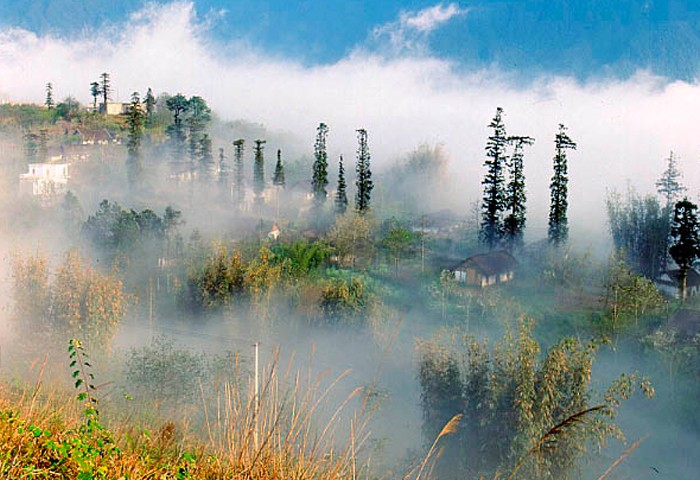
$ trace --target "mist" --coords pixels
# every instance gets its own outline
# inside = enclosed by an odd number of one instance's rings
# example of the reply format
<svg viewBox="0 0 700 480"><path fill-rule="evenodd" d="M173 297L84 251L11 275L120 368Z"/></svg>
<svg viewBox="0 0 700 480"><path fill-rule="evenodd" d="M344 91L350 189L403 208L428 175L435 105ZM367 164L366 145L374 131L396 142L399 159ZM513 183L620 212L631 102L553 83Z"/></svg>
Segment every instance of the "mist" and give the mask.
<svg viewBox="0 0 700 480"><path fill-rule="evenodd" d="M626 80L598 78L581 83L572 78L544 76L525 82L495 66L485 70L471 71L431 56L421 44L421 37L401 35L391 37L394 43L404 41L409 48L378 48L376 32L344 58L333 64L308 67L294 61L270 55L243 41L224 44L214 41L207 33L209 19L200 18L191 2L175 2L163 5L149 5L124 20L77 37L62 38L14 29L5 30L0 36L0 67L5 73L0 81L0 98L15 101L42 101L43 84L53 79L58 96L71 95L88 105L88 87L97 72L110 71L115 88L114 98L125 102L132 91L182 92L204 96L224 120L244 119L262 123L268 130L290 134L299 141L288 147L292 156L311 143L315 126L322 121L330 126L329 158L354 155L355 129L364 127L370 133L374 166L380 169L423 143L443 144L455 182L460 186L464 206L479 197L483 150L489 120L498 105L505 109L507 132L536 138L526 163L532 225L544 225L555 130L560 122L567 126L580 147L570 161L572 228L577 232L606 229L595 219L602 214L605 189L624 189L628 180L644 191L651 190L663 167L663 161L672 149L678 156L690 192L697 192L699 178L694 166L700 146L694 127L694 113L700 106L697 84L667 80L641 71ZM425 36L441 25L438 21L421 31ZM399 22L383 26L383 31L405 27Z"/></svg>
<svg viewBox="0 0 700 480"><path fill-rule="evenodd" d="M17 176L26 170L25 134L35 126L0 122L1 185L0 342L3 369L33 381L36 350L46 349L51 376L64 386L63 345L29 341L17 316L34 304L22 296L17 259L46 262L45 294L58 296L62 265L78 250L87 281L112 281L124 295L125 312L114 324L110 343L94 356L106 362L95 371L111 384L107 409L132 408L115 397L128 392L146 416L176 418L181 407L202 438L206 415L193 410L219 407L219 368L230 368L231 353L241 357L240 382L250 388L253 343L260 342L264 369L293 372L287 380L294 386L298 372L313 371L323 388L333 385L318 416L333 419L337 405L358 406L346 399L361 386L375 408L365 460L381 478L402 476L423 459L434 438L426 434L428 388L420 379L426 358L418 347L429 339L451 354L445 339L473 338L490 348L530 317L543 355L565 338L601 341L590 384L591 400L603 401L601 392L624 372L648 376L658 392L653 400L634 397L620 407L619 423L631 441L648 437L614 478L691 478L700 468L694 454L700 423L692 406L697 390L697 344L689 339L687 359L678 360L676 381L667 374L674 365L649 339L667 326L672 309L700 309L697 297L685 303L661 295L633 264L624 264L624 274L653 290L654 305L619 329L613 320L611 273L625 252L616 252L605 204L610 191L652 194L673 150L689 199L698 199L700 179L696 163L700 148L695 111L700 111L700 83L675 81L641 70L626 78L597 76L586 79L540 74L525 80L499 64L476 71L431 53L427 39L455 18L470 15L470 8L441 4L418 11L403 11L392 21L375 27L339 61L316 65L270 53L244 39L225 42L213 37L216 15L202 15L191 1L161 4L150 3L126 17L70 36L11 28L0 29L0 104L43 104L46 83L51 81L57 101L71 95L86 107L93 103L89 87L102 71L111 75L113 101L127 102L133 92L204 97L213 114L207 128L215 158L220 147L231 166L234 140L245 139L245 176L253 176L253 141L263 139L268 200L253 201L253 182L246 180L246 208L237 203L231 180L173 179L167 127L150 133L143 146L143 186L128 185L127 143L89 146L90 159L72 164L69 188L80 208L69 212L63 196L50 203L17 194ZM534 137L524 156L527 191L527 223L523 244L515 250L517 269L502 285L457 285L457 265L488 249L479 239L479 210L489 123L500 106L508 134ZM554 249L546 241L554 140L561 123L579 148L568 152L570 238L566 248ZM195 398L151 402L148 383L134 380L134 369L148 367L162 346L199 367L197 372L165 371ZM371 215L353 213L358 130L367 129L375 186ZM328 199L318 208L310 191L318 123L328 124ZM582 465L586 478L596 478L630 446L611 440L602 456ZM345 161L349 200L348 213L337 215L334 195L340 155ZM287 169L287 188L269 187L278 149ZM126 217L139 225L131 240L115 240L116 225ZM355 411L340 413L339 437L348 437ZM98 217L103 199L116 211L114 225ZM443 478L462 478L473 471L453 468ZM59 126L51 147L69 145ZM391 246L391 233L403 234L407 245ZM176 221L165 227L166 207L177 212ZM97 121L100 112L86 112L80 121ZM148 228L138 223L149 214L157 217ZM125 140L127 127L120 117L117 129Z"/></svg>

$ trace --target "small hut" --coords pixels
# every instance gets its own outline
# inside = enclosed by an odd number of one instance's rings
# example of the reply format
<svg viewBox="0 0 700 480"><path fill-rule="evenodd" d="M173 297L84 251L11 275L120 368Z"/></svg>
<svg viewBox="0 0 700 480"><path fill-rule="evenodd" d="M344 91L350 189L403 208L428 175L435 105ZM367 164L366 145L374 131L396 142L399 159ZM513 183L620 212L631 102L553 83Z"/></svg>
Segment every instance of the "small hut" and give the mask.
<svg viewBox="0 0 700 480"><path fill-rule="evenodd" d="M499 283L505 283L511 281L514 277L514 273L518 263L513 256L506 251L502 250L472 256L452 268L451 271L457 281L474 286L485 287Z"/></svg>

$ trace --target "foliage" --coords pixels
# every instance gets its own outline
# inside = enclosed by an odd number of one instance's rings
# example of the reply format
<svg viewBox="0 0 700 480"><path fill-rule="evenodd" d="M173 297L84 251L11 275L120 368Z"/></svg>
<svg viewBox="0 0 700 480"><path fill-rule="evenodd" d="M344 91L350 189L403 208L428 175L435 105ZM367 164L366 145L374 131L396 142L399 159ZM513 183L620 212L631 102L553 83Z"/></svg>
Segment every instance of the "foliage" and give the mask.
<svg viewBox="0 0 700 480"><path fill-rule="evenodd" d="M212 141L208 134L204 134L200 137L196 152L196 159L199 170L199 180L204 183L211 182L214 178L216 173L216 169L212 151Z"/></svg>
<svg viewBox="0 0 700 480"><path fill-rule="evenodd" d="M245 197L245 185L244 183L245 179L243 158L244 154L244 139L238 139L233 142L234 148L234 183L236 195L236 204L239 210L242 210Z"/></svg>
<svg viewBox="0 0 700 480"><path fill-rule="evenodd" d="M49 110L53 109L55 105L53 95L53 86L51 82L46 83L46 95L44 105L46 106L47 110Z"/></svg>
<svg viewBox="0 0 700 480"><path fill-rule="evenodd" d="M492 477L498 469L514 467L532 447L542 446L541 440L554 426L591 407L594 395L590 388L591 368L599 345L593 342L585 345L575 338L565 338L550 348L540 360L541 348L532 336L532 321L521 319L517 334L510 332L491 349L486 342L480 342L468 335L453 334L447 346L437 340L419 341L421 396L425 422L426 440L430 441L443 424L437 423L458 413L463 413L463 427L455 437L446 457L441 461L446 468L440 478L448 478L450 468L455 478ZM622 436L620 430L612 423L621 401L629 397L637 385L648 397L654 393L647 380L623 374L601 397L602 407L592 409L593 413L569 425L567 430L549 439L548 448L536 448L537 454L527 459L524 478L573 478L579 460L590 445L602 445L610 435Z"/></svg>
<svg viewBox="0 0 700 480"><path fill-rule="evenodd" d="M482 218L479 234L480 241L493 250L498 244L502 236L502 214L505 208L505 179L504 172L507 159L506 151L507 139L505 126L502 119L503 109L498 107L495 115L488 127L493 129L493 134L488 137L486 148L486 159L484 163L487 171L482 183L484 190L482 201Z"/></svg>
<svg viewBox="0 0 700 480"><path fill-rule="evenodd" d="M567 215L568 203L568 175L567 156L566 151L570 149L575 150L577 146L566 133L567 129L563 124L560 124L558 132L555 137L555 149L556 153L553 160L553 174L550 186L550 205L548 235L549 242L554 246L558 247L567 242L568 236L568 219Z"/></svg>
<svg viewBox="0 0 700 480"><path fill-rule="evenodd" d="M245 276L248 267L238 252L231 253L222 245L215 245L202 266L192 265L188 273L186 296L184 300L186 307L192 310L210 310L230 305L233 300L243 295L245 287Z"/></svg>
<svg viewBox="0 0 700 480"><path fill-rule="evenodd" d="M665 302L652 281L640 275L634 274L624 260L614 256L609 267L605 284L605 304L604 321L605 333L615 338L619 335L620 331L633 322L636 327L642 317L657 314Z"/></svg>
<svg viewBox="0 0 700 480"><path fill-rule="evenodd" d="M673 221L671 228L671 235L673 243L669 249L669 253L679 267L679 278L681 285L681 298L685 300L686 288L687 272L695 261L700 257L700 225L697 215L697 206L686 198L681 201L677 202L675 206Z"/></svg>
<svg viewBox="0 0 700 480"><path fill-rule="evenodd" d="M371 194L374 186L372 178L372 174L370 168L370 156L367 138L367 131L364 129L357 130L358 138L358 147L356 161L356 194L355 209L358 213L363 214L370 209Z"/></svg>
<svg viewBox="0 0 700 480"><path fill-rule="evenodd" d="M202 154L199 152L202 147L202 141L205 135L205 130L211 119L211 110L204 99L198 96L192 96L187 102L187 117L185 120L188 131L188 150L191 166L194 170L196 164L207 162L207 160L202 160ZM211 145L209 145L209 156L211 156Z"/></svg>
<svg viewBox="0 0 700 480"><path fill-rule="evenodd" d="M138 92L133 92L127 114L127 150L128 154L127 159L127 173L130 189L138 188L142 182L143 168L141 157L141 147L143 138L146 115L141 104L140 97Z"/></svg>
<svg viewBox="0 0 700 480"><path fill-rule="evenodd" d="M67 254L63 263L54 274L53 282L49 283L49 270L47 260L40 254L23 259L17 256L13 260L13 275L14 324L23 341L36 350L46 346L50 342L62 342L71 337L80 336L90 345L102 351L107 351L118 325L126 314L127 297L123 290L122 282L114 275L102 274L83 264L77 252L72 251Z"/></svg>
<svg viewBox="0 0 700 480"><path fill-rule="evenodd" d="M291 272L295 277L304 277L321 267L331 254L331 249L321 241L309 242L305 240L301 240L288 244L276 244L271 249L277 259L288 259Z"/></svg>
<svg viewBox="0 0 700 480"><path fill-rule="evenodd" d="M166 102L166 108L172 113L173 119L173 123L166 128L166 134L169 139L174 159L178 161L181 160L185 150L186 134L183 116L189 111L189 103L186 97L179 93L174 96L167 98Z"/></svg>
<svg viewBox="0 0 700 480"><path fill-rule="evenodd" d="M523 151L524 146L528 146L534 144L534 139L527 137L515 137L513 136L508 139L510 143L514 144L514 151L507 163L509 170L509 181L505 189L505 199L504 203L507 214L503 221L503 239L507 248L511 250L522 247L524 231L526 222L526 198L525 181L523 161L524 156Z"/></svg>
<svg viewBox="0 0 700 480"><path fill-rule="evenodd" d="M285 187L285 177L284 166L282 160L281 151L282 150L278 149L277 154L277 159L273 176L273 185L283 188Z"/></svg>
<svg viewBox="0 0 700 480"><path fill-rule="evenodd" d="M311 184L314 203L317 208L325 203L327 196L326 188L328 184L328 165L326 141L329 129L325 123L320 123L318 127L314 147L314 162L312 168L312 180Z"/></svg>
<svg viewBox="0 0 700 480"><path fill-rule="evenodd" d="M50 333L48 317L50 313L51 297L49 286L49 268L47 259L42 253L38 252L23 258L16 253L12 258L12 278L13 284L12 293L14 302L13 317L13 325L22 340L31 338L37 343L41 343L41 340L45 340Z"/></svg>
<svg viewBox="0 0 700 480"><path fill-rule="evenodd" d="M83 264L77 251L70 251L56 273L52 289L51 318L51 326L53 333L59 337L82 337L89 346L107 352L119 324L126 314L127 298L123 290L122 282L115 275L102 274Z"/></svg>
<svg viewBox="0 0 700 480"><path fill-rule="evenodd" d="M341 154L339 161L338 168L338 176L336 193L335 200L335 211L337 215L342 215L346 212L348 203L347 192L347 186L345 176L345 171L343 163L343 158Z"/></svg>
<svg viewBox="0 0 700 480"><path fill-rule="evenodd" d="M649 278L653 279L657 278L664 265L668 240L670 233L670 211L660 205L658 200L650 195L641 197L630 188L624 203L616 192L610 192L606 200L610 229L616 250L623 255L634 269Z"/></svg>
<svg viewBox="0 0 700 480"><path fill-rule="evenodd" d="M686 189L681 183L682 174L678 168L677 160L672 150L667 159L667 167L660 178L656 181L657 192L664 198L666 207L670 210L670 209Z"/></svg>
<svg viewBox="0 0 700 480"><path fill-rule="evenodd" d="M112 90L110 76L107 72L103 72L100 76L100 92L102 96L105 111L102 113L106 113L107 104L109 99L111 98L111 94Z"/></svg>
<svg viewBox="0 0 700 480"><path fill-rule="evenodd" d="M349 280L340 278L329 279L323 288L319 302L320 307L325 321L331 323L350 323L365 324L371 307L373 306L374 298L373 294L367 288L361 277L356 276Z"/></svg>
<svg viewBox="0 0 700 480"><path fill-rule="evenodd" d="M138 212L132 209L126 210L117 203L105 199L100 204L97 211L87 219L83 225L83 234L95 245L110 255L123 254L137 255L140 248L157 246L174 235L181 220L181 212L167 206L162 217L149 209Z"/></svg>
<svg viewBox="0 0 700 480"><path fill-rule="evenodd" d="M161 336L153 338L150 345L138 348L132 348L127 356L126 367L126 381L135 388L136 398L142 401L150 401L166 405L173 410L184 403L191 403L198 398L200 383L205 383L204 378L208 371L207 358L201 353L196 353L186 348L176 348L172 340Z"/></svg>
<svg viewBox="0 0 700 480"><path fill-rule="evenodd" d="M254 172L253 185L253 189L255 193L255 200L257 204L261 204L263 200L262 195L265 188L264 163L264 148L265 140L255 140L253 174Z"/></svg>
<svg viewBox="0 0 700 480"><path fill-rule="evenodd" d="M373 252L373 244L372 240L374 229L373 224L369 216L360 214L357 212L349 212L341 216L337 216L335 224L331 228L327 236L328 243L333 247L337 256L340 265L357 265L358 260L366 259L370 258Z"/></svg>
<svg viewBox="0 0 700 480"><path fill-rule="evenodd" d="M395 269L395 275L398 277L401 258L411 250L415 243L417 238L413 232L393 219L390 223L392 225L386 234L382 243L391 253L394 259Z"/></svg>

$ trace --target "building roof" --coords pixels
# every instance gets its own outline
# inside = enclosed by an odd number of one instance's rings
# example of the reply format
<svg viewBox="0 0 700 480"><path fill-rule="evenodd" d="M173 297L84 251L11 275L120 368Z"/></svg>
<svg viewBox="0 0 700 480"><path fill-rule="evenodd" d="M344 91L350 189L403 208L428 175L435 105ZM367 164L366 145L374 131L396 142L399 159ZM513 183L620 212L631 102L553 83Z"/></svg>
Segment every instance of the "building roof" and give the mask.
<svg viewBox="0 0 700 480"><path fill-rule="evenodd" d="M456 270L463 271L472 268L476 270L483 275L490 276L511 271L517 267L518 263L513 256L506 251L502 250L471 256L451 269L454 271Z"/></svg>
<svg viewBox="0 0 700 480"><path fill-rule="evenodd" d="M674 328L680 335L687 336L693 336L700 333L700 311L685 309L679 309L668 319L668 326Z"/></svg>
<svg viewBox="0 0 700 480"><path fill-rule="evenodd" d="M672 285L676 287L680 287L680 280L679 278L680 270L676 269L668 270L662 274L659 279L659 283L663 283ZM687 273L686 288L700 286L700 274L694 268L690 268Z"/></svg>

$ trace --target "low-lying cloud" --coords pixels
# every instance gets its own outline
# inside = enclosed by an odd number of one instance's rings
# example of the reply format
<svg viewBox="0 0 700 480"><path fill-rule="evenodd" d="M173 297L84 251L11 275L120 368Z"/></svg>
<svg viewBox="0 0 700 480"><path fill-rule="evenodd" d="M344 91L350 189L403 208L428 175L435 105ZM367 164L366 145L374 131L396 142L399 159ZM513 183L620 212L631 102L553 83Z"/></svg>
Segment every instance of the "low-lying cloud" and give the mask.
<svg viewBox="0 0 700 480"><path fill-rule="evenodd" d="M90 103L90 83L105 71L111 74L116 100L126 100L133 91L179 92L202 95L222 118L258 121L270 129L293 133L312 149L315 128L321 120L330 125L329 145L332 155L354 156L356 128L367 128L375 171L424 142L443 143L465 212L469 203L480 196L484 145L489 132L487 126L498 105L504 108L508 133L534 136L537 142L525 153L531 216L541 227L546 220L554 136L559 123L565 123L580 148L570 154L570 220L573 230L587 228L592 219L598 229L604 229L603 205L606 188L624 189L628 179L642 191L651 193L671 148L678 154L690 195L696 198L699 179L695 163L700 152L696 112L700 110L700 89L697 84L671 83L641 71L630 80L604 80L583 84L571 78L542 78L523 87L512 72L506 73L496 68L469 72L455 64L425 53L388 56L368 45L361 45L345 58L333 64L308 67L296 61L272 56L245 41L223 45L209 38L206 27L211 18L199 19L191 2L178 2L162 5L151 4L122 22L75 38L41 36L19 29L0 31L0 100L43 102L45 83L51 81L57 98L72 94L84 103ZM403 13L395 23L425 35L462 11L456 4L441 5L419 12Z"/></svg>

